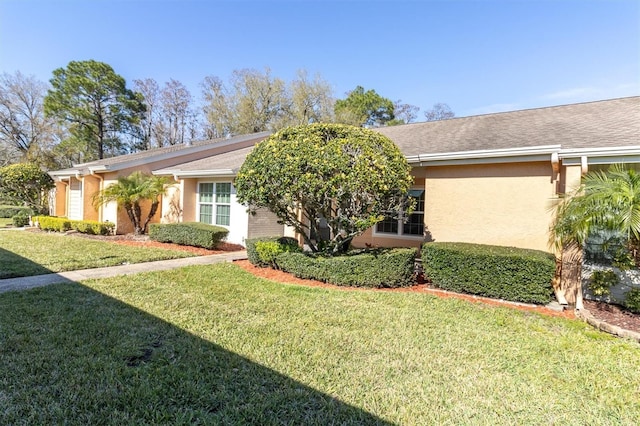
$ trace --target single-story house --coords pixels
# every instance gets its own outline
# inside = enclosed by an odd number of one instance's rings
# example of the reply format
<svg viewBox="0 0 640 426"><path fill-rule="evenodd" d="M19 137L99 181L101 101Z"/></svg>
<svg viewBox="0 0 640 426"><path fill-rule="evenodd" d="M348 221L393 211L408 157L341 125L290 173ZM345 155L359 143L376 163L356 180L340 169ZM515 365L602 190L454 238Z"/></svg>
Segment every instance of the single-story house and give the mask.
<svg viewBox="0 0 640 426"><path fill-rule="evenodd" d="M239 136L223 139L214 139L190 144L169 146L75 165L71 168L49 172L55 182L54 204L51 209L51 214L71 219L82 220L108 221L116 224L116 233L121 234L133 232L133 227L123 209L118 209L116 202L97 207L93 205L93 195L113 183L120 177L127 176L136 171L141 171L150 174L154 171L199 159L219 156L251 147L268 136L269 131L255 134ZM183 205L164 200L162 210L157 213L154 221L176 222L182 219ZM188 199L186 217L195 220L190 216Z"/></svg>
<svg viewBox="0 0 640 426"><path fill-rule="evenodd" d="M579 186L581 176L587 171L609 166L614 163L640 163L640 96L458 118L374 129L395 142L406 156L416 181L410 195L418 199L417 209L407 221L385 220L355 240L354 245L391 246L418 246L425 241L457 241L512 246L549 251L548 232L552 221L554 201L560 196ZM55 215L78 219L87 219L116 222L118 233L132 232L126 215L112 204L95 209L91 203L91 195L115 180L136 170L172 177L175 183L169 187L157 219L164 222L197 221L228 227L230 242L242 244L248 238L267 235L286 235L291 233L267 210L248 216L245 207L236 202L233 181L235 174L254 145L270 134L269 132L157 149L77 165L72 168L50 172L56 181Z"/></svg>

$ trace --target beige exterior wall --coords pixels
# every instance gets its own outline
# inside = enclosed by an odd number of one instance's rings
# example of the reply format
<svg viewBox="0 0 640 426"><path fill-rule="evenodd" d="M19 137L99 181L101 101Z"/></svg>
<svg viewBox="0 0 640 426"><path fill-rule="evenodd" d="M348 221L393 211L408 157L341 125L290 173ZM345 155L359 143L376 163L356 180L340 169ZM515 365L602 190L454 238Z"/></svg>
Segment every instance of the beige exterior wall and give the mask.
<svg viewBox="0 0 640 426"><path fill-rule="evenodd" d="M412 173L416 176L416 187L420 187L421 180L424 176L426 238L380 236L370 230L353 243L357 246L398 246L417 247L424 241L455 242L465 242L519 247L550 251L548 243L548 232L553 216L553 208L558 182L554 180L551 162L534 162L530 163L514 163L444 166L432 166L414 169ZM574 181L572 168L568 179Z"/></svg>
<svg viewBox="0 0 640 426"><path fill-rule="evenodd" d="M83 198L83 220L101 221L101 217L100 212L93 205L93 198L101 189L102 183L100 177L93 175L83 176L84 195Z"/></svg>
<svg viewBox="0 0 640 426"><path fill-rule="evenodd" d="M427 167L425 220L432 239L436 241L455 241L521 247L549 251L548 232L552 220L554 200L556 193L556 183L552 178L553 174L550 162L516 163L439 167Z"/></svg>
<svg viewBox="0 0 640 426"><path fill-rule="evenodd" d="M183 222L194 222L198 221L197 214L197 193L198 179L183 179L182 200L182 208Z"/></svg>
<svg viewBox="0 0 640 426"><path fill-rule="evenodd" d="M182 184L177 182L167 186L165 195L162 199L162 210L161 223L177 223L182 221L182 215L183 211L181 199L182 195Z"/></svg>

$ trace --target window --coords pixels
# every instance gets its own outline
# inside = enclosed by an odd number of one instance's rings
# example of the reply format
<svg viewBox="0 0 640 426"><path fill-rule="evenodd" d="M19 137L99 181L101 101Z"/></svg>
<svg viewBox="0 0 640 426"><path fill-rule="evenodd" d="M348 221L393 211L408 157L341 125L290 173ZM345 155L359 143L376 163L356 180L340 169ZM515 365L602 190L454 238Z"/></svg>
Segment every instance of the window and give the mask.
<svg viewBox="0 0 640 426"><path fill-rule="evenodd" d="M199 221L203 223L227 226L230 226L231 206L231 183L224 182L222 183L200 183L198 189Z"/></svg>
<svg viewBox="0 0 640 426"><path fill-rule="evenodd" d="M410 198L414 198L416 200L415 209L413 213L407 217L403 215L396 219L392 218L386 218L382 221L376 224L376 233L383 234L389 234L403 236L415 236L422 237L424 234L424 220L425 190L411 190L408 195Z"/></svg>

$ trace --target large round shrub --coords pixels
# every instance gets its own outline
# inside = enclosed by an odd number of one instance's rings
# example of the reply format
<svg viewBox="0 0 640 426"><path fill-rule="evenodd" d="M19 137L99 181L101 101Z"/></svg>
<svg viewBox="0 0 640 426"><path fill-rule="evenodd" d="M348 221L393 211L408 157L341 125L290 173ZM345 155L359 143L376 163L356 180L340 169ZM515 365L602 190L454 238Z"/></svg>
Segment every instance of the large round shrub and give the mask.
<svg viewBox="0 0 640 426"><path fill-rule="evenodd" d="M247 158L237 175L235 182L239 201L253 208L268 208L285 224L294 227L313 251L325 248L329 251L342 251L353 238L387 216L395 216L406 207L406 194L412 183L409 165L397 146L387 137L368 129L338 124L313 124L287 128L276 133L257 145ZM330 231L329 237L323 232L324 220Z"/></svg>

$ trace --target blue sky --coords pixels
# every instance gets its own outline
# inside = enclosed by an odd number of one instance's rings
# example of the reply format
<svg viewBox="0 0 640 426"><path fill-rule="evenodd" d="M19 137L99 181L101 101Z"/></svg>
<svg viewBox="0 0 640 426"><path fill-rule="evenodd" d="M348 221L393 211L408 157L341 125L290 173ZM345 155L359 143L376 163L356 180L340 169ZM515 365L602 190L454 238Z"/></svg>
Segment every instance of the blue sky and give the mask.
<svg viewBox="0 0 640 426"><path fill-rule="evenodd" d="M321 74L333 87L336 98L359 85L375 90L383 96L422 107L420 114L437 102L447 102L458 116L640 95L640 0L507 0L339 1L293 0L233 1L159 0L67 1L0 0L0 72L20 72L48 81L53 70L73 60L93 59L108 63L131 84L133 79L154 78L161 84L171 78L184 82L198 101L200 97L199 83L209 74L227 80L234 69L270 67L274 76L290 81L298 69Z"/></svg>

